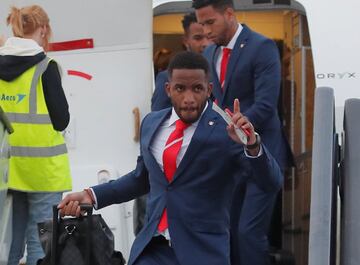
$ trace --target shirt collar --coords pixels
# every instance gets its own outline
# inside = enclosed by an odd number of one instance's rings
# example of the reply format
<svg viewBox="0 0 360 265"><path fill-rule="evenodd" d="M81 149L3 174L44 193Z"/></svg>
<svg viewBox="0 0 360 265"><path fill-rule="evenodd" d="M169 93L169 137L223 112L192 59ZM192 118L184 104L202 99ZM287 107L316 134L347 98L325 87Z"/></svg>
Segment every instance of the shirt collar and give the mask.
<svg viewBox="0 0 360 265"><path fill-rule="evenodd" d="M239 23L238 22L238 26L236 31L234 35L230 41L226 46L222 46L223 49L225 47L230 49L232 50L234 47L237 39L241 33L241 32L243 28L243 26Z"/></svg>
<svg viewBox="0 0 360 265"><path fill-rule="evenodd" d="M180 119L176 112L175 112L174 108L172 108L172 112L169 120L168 127L169 127L175 124L175 122L179 119ZM207 108L209 104L208 103L207 101L206 104L199 118L196 122L192 123L191 127L192 126L198 127L197 126L199 122L199 121L203 115Z"/></svg>

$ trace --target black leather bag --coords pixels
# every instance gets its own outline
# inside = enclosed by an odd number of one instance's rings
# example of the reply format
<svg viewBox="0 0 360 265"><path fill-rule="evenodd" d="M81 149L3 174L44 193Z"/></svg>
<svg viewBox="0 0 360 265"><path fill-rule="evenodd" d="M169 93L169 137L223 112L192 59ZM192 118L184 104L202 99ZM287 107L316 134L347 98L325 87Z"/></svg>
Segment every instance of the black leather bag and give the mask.
<svg viewBox="0 0 360 265"><path fill-rule="evenodd" d="M57 206L53 206L53 220L51 220L38 224L39 234L41 243L45 252L45 257L37 263L41 265L124 265L125 261L121 253L114 251L114 236L110 229L100 215L92 215L92 206L81 206L82 210L86 211L88 215L77 218L59 218Z"/></svg>

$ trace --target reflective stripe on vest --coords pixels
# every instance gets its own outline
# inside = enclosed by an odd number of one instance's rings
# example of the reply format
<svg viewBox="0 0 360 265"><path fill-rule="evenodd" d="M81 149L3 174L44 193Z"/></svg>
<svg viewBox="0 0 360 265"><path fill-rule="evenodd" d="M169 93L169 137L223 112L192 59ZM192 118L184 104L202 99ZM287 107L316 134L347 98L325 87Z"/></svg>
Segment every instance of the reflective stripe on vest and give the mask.
<svg viewBox="0 0 360 265"><path fill-rule="evenodd" d="M11 123L16 123L35 124L52 124L50 117L48 114L32 114L14 113L6 113L6 115Z"/></svg>
<svg viewBox="0 0 360 265"><path fill-rule="evenodd" d="M29 105L29 114L35 114L36 116L37 110L37 99L36 88L39 80L42 74L46 71L48 63L49 63L51 59L47 57L45 57L36 67L36 68L31 84L30 94Z"/></svg>
<svg viewBox="0 0 360 265"><path fill-rule="evenodd" d="M61 144L63 145L59 145L51 147L23 147L15 146L11 147L11 151L10 152L11 156L26 157L50 157L59 155L67 153L67 148L65 144Z"/></svg>

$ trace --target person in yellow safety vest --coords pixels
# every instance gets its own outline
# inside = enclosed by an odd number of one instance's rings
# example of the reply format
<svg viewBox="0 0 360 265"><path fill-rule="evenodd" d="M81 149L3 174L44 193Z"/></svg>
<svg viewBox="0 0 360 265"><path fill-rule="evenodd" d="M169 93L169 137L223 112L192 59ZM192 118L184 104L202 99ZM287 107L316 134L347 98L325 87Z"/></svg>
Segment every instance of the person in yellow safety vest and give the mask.
<svg viewBox="0 0 360 265"><path fill-rule="evenodd" d="M40 6L34 5L18 9L13 6L7 20L7 24L11 26L14 36L7 39L3 47L0 47L0 103L13 126L15 132L10 135L11 155L9 169L9 190L13 197L13 237L9 255L8 265L18 265L24 253L25 242L27 246L26 265L35 265L38 259L44 256L39 240L37 228L37 223L52 218L52 205L57 204L61 200L63 191L70 191L72 187L67 149L61 132L67 127L70 118L67 101L61 83L61 79L57 64L45 54L51 33L48 15Z"/></svg>

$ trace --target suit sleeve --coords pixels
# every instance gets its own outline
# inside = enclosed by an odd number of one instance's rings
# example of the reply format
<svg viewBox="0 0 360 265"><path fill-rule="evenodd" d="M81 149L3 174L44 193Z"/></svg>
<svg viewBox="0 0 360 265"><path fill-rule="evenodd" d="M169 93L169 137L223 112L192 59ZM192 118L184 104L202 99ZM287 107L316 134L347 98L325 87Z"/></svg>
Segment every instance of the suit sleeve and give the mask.
<svg viewBox="0 0 360 265"><path fill-rule="evenodd" d="M279 53L275 43L271 40L267 39L259 45L254 63L254 104L243 113L246 115L256 128L261 128L263 122L272 116L277 109L281 78L281 69Z"/></svg>
<svg viewBox="0 0 360 265"><path fill-rule="evenodd" d="M260 157L252 158L246 157L243 148L241 148L236 144L232 151L236 161L240 168L239 172L242 173L235 176L242 179L236 181L241 183L245 182L248 178L252 178L259 188L266 192L272 192L280 190L283 182L283 177L279 165L269 152L263 144L262 147L263 153Z"/></svg>
<svg viewBox="0 0 360 265"><path fill-rule="evenodd" d="M114 181L92 187L95 193L97 200L98 205L98 209L105 207L112 204L116 204L126 202L145 194L149 192L149 188L148 173L143 160L142 156L139 156L137 160L137 165L135 169L129 173L121 177Z"/></svg>
<svg viewBox="0 0 360 265"><path fill-rule="evenodd" d="M129 201L148 193L150 189L150 187L148 175L148 171L146 167L141 153L137 160L136 168L132 171L125 175L117 179L117 180L91 187L95 193L97 200L97 210L110 205L121 203ZM142 132L143 125L146 120L147 116L143 120L141 127L141 136ZM140 150L142 150L141 145L142 145L140 140Z"/></svg>
<svg viewBox="0 0 360 265"><path fill-rule="evenodd" d="M158 74L155 81L155 88L154 93L151 100L151 109L152 111L156 111L164 109L172 106L171 101L170 99L166 93L165 86L166 82L168 82L168 73L167 71L163 71Z"/></svg>

